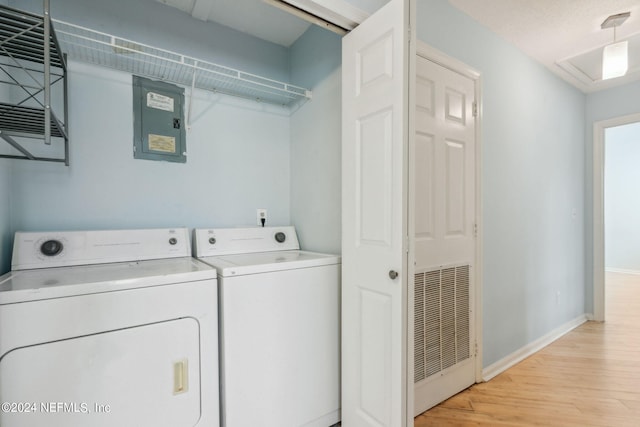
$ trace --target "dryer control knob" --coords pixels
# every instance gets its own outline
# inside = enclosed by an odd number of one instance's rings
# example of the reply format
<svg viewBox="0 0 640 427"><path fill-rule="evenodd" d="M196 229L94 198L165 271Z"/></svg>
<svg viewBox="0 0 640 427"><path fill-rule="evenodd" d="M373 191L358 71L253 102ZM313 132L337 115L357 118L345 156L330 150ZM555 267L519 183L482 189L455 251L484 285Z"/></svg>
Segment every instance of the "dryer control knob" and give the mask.
<svg viewBox="0 0 640 427"><path fill-rule="evenodd" d="M53 240L48 240L41 244L40 249L41 253L46 256L53 256L57 255L61 252L63 248L63 244L59 240L55 240L51 239Z"/></svg>
<svg viewBox="0 0 640 427"><path fill-rule="evenodd" d="M208 238L210 239L208 240L211 245L212 243L212 245L216 243L216 239L214 237L210 237L212 238Z"/></svg>
<svg viewBox="0 0 640 427"><path fill-rule="evenodd" d="M177 243L177 239L174 237L173 237L169 239L169 244L172 245L176 245Z"/></svg>
<svg viewBox="0 0 640 427"><path fill-rule="evenodd" d="M275 240L280 243L281 243L285 242L286 238L286 234L283 232L277 232L275 235Z"/></svg>

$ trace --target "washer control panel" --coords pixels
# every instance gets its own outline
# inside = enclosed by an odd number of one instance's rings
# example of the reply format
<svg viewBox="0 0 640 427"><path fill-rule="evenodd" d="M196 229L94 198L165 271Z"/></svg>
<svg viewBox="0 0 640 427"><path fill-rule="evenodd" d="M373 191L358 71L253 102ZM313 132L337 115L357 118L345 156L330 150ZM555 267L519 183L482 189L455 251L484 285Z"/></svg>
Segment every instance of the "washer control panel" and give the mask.
<svg viewBox="0 0 640 427"><path fill-rule="evenodd" d="M121 262L191 256L188 228L174 228L172 229L111 230L54 232L16 232L14 241L12 261L12 270L17 270L106 263Z"/></svg>
<svg viewBox="0 0 640 427"><path fill-rule="evenodd" d="M196 257L227 255L247 253L265 252L289 250L299 250L300 247L294 226L286 226L284 227L227 228L215 229L194 229L194 251Z"/></svg>

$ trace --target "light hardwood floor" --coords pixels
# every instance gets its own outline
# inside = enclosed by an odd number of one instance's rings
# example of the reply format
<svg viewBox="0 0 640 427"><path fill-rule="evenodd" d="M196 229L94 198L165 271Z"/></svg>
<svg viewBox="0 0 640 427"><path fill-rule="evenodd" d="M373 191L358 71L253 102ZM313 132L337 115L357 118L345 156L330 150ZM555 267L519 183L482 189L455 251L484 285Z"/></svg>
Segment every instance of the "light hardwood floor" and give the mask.
<svg viewBox="0 0 640 427"><path fill-rule="evenodd" d="M439 426L600 426L613 427L640 426L640 276L612 273L606 273L606 319L605 323L587 322L540 351L486 383L475 385L415 418L414 427Z"/></svg>

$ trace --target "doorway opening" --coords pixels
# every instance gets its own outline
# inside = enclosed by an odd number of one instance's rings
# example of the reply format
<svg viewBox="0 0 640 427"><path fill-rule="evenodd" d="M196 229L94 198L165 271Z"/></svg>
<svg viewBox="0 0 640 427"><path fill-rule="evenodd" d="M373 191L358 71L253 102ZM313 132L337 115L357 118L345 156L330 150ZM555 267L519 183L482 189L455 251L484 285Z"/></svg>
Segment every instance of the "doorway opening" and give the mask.
<svg viewBox="0 0 640 427"><path fill-rule="evenodd" d="M632 125L640 122L640 114L634 114L594 123L593 160L593 262L593 301L594 321L605 321L605 271L607 267L614 268L618 266L631 265L629 258L611 251L609 256L614 258L609 260L615 264L607 265L605 261L605 230L606 226L605 209L605 190L607 186L605 183L606 145L607 138L623 131L622 127ZM624 249L614 249L609 245L609 250L620 251L624 252ZM633 270L630 268L617 268L621 270Z"/></svg>

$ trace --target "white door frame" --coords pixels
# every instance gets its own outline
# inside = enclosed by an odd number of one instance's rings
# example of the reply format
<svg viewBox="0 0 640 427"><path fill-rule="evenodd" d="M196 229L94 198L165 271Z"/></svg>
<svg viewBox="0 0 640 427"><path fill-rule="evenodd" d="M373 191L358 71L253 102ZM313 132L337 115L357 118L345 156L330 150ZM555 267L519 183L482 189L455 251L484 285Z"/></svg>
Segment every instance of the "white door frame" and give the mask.
<svg viewBox="0 0 640 427"><path fill-rule="evenodd" d="M593 127L593 255L593 321L605 321L605 260L604 245L605 241L604 224L604 164L605 158L604 149L606 129L633 123L640 122L640 113L594 122Z"/></svg>
<svg viewBox="0 0 640 427"><path fill-rule="evenodd" d="M419 40L416 43L416 54L435 63L460 74L474 81L475 93L475 98L477 105L477 115L475 119L475 179L476 185L475 198L477 233L475 249L476 254L474 284L475 282L474 300L471 305L474 312L476 364L475 369L476 382L483 382L482 373L483 369L482 358L483 341L482 326L482 243L483 239L482 202L482 146L481 142L482 104L481 91L482 81L480 72ZM409 280L410 287L408 295L414 296L413 281ZM409 365L411 369L411 378L413 378L413 362ZM409 353L413 356L413 340ZM408 329L413 330L413 321ZM413 316L413 311L409 310L409 315Z"/></svg>

